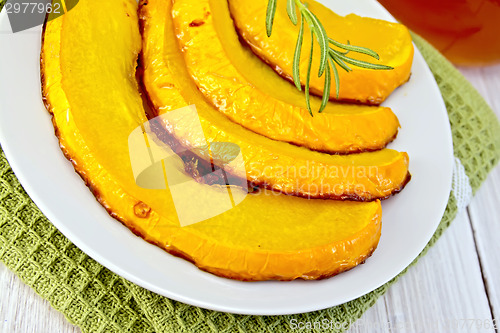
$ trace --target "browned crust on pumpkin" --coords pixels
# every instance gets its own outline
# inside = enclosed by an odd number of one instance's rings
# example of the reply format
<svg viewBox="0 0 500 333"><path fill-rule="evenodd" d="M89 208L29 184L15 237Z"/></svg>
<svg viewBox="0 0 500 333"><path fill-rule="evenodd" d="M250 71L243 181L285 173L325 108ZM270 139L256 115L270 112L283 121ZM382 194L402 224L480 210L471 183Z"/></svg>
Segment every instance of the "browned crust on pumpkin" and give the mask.
<svg viewBox="0 0 500 333"><path fill-rule="evenodd" d="M270 184L249 179L243 179L230 173L226 173L231 184L242 186L247 182L246 186L250 189L255 187L258 188L263 188L277 192L281 192L285 195L291 195L308 199L317 199L368 202L378 200L385 200L402 191L411 179L411 174L408 172L403 182L388 195L383 197L363 197L356 194L347 194L337 195L333 193L329 194L320 193L316 195L312 195L297 191L291 192L284 192L277 189ZM174 137L158 122L153 122L152 127L153 131L159 140L170 146L171 149L182 158L185 151L189 151L189 147L184 146ZM144 71L144 66L143 53L141 52L139 56L138 72L140 88L146 101L147 107L152 111L147 113L148 119L152 119L160 114L159 110L155 106L148 91L144 85L144 81L142 78ZM193 153L189 156L197 159L202 170L215 167L220 168L221 166L215 161L208 161ZM148 0L141 0L139 4L139 29L142 37L144 33L145 18L142 14L143 6L148 5ZM219 178L208 184L224 184L224 180ZM381 149L364 149L353 153L358 153L376 151ZM385 145L382 148L397 138L397 131L393 138ZM315 150L322 153L331 154L331 153L321 150ZM344 154L332 154L335 155L347 155L352 153Z"/></svg>
<svg viewBox="0 0 500 333"><path fill-rule="evenodd" d="M396 131L394 135L386 142L373 148L360 148L362 147L345 152L336 152L328 151L323 149L311 148L308 147L307 149L318 152L331 155L346 155L357 154L367 152L374 152L385 148L392 142L397 138L398 134L399 131ZM300 147L304 147L291 142L287 142L290 144L295 145ZM260 133L254 132L258 134Z"/></svg>
<svg viewBox="0 0 500 333"><path fill-rule="evenodd" d="M251 186L256 187L263 188L277 192L283 193L285 195L291 195L307 199L311 199L313 200L320 199L327 200L348 201L367 202L371 202L377 200L385 200L397 194L402 191L411 179L411 174L408 172L404 180L399 187L393 190L389 195L382 197L373 197L369 198L360 196L356 194L334 195L336 194L323 194L311 195L296 191L292 192L278 190L272 187L272 185L266 183L250 182L249 183Z"/></svg>
<svg viewBox="0 0 500 333"><path fill-rule="evenodd" d="M181 251L173 246L164 246L163 244L149 240L147 236L136 228L135 225L129 222L122 216L113 210L104 197L101 191L91 178L89 178L85 169L82 163L78 163L78 155L72 156L72 152L64 145L64 139L61 135L54 117L53 109L50 103L45 90L45 84L46 80L43 68L44 58L43 50L40 57L40 67L42 90L42 100L45 107L51 116L51 120L54 127L54 134L58 139L60 148L64 155L72 164L76 173L80 176L96 199L106 210L110 216L120 222L133 233L148 242L161 248L170 254L189 261L196 265L199 269L218 276L243 281L262 281L262 279L256 278L247 278L230 271L217 268L200 266L193 257ZM289 281L297 279L311 280L328 278L353 268L360 264L364 263L367 258L371 256L378 244L379 238L377 239L368 253L358 258L358 264L351 267L336 269L330 272L315 276L313 273L309 275L305 274L296 278L285 278L281 276L267 276L265 280L270 280ZM45 31L47 20L43 23L42 36L42 51L45 40ZM147 0L143 0L141 4L147 5Z"/></svg>
<svg viewBox="0 0 500 333"><path fill-rule="evenodd" d="M253 180L243 179L230 173L227 173L230 184L244 186L246 181L249 189L256 187L283 193L285 195L291 195L308 199L327 199L332 200L368 202L378 200L384 200L402 191L411 179L411 174L408 172L403 182L388 195L384 197L373 197L369 198L360 196L355 194L344 195L326 194L309 195L298 191L290 192L284 192L276 189L270 184ZM158 139L165 143L185 161L186 154L182 151L188 151L188 147L182 146L179 141L174 138L159 122L151 121L151 127ZM193 153L188 153L189 158L199 161L198 165L202 174L206 174L203 170L210 170L214 167L222 167L215 161L208 161L201 158ZM141 86L149 105L152 109L155 116L158 116L158 110L154 108L154 105L150 97L141 80ZM224 184L224 179L218 178L208 184ZM194 173L187 172L192 175Z"/></svg>
<svg viewBox="0 0 500 333"><path fill-rule="evenodd" d="M244 46L249 48L255 56L265 63L270 67L280 76L294 85L294 80L292 76L288 74L279 66L255 52L256 47L252 43L245 39L241 30L237 26L231 11L230 10L231 17L240 42ZM330 96L329 100L333 101L337 103L353 104L375 106L379 106L384 102L386 98L380 98L376 100L372 99L360 100L343 98L339 99ZM310 93L318 97L322 97L324 92L310 86ZM411 72L407 79L404 83L409 82L411 77ZM359 152L368 151L374 151L372 150L364 150ZM301 88L305 89L304 84ZM395 139L388 142L389 143Z"/></svg>
<svg viewBox="0 0 500 333"><path fill-rule="evenodd" d="M403 182L388 195L384 197L364 197L354 194L344 194L342 195L328 194L309 195L298 191L290 192L283 192L276 189L270 184L253 180L243 179L230 173L226 173L231 184L242 186L247 182L247 188L259 187L289 195L310 199L321 199L358 201L367 202L378 200L384 200L402 191L411 179L411 174L408 172ZM207 174L202 170L211 170L214 166L220 168L217 161L208 161L191 152L188 153L189 148L184 146L163 127L159 122L151 121L151 127L158 139L166 144L186 162L188 159L197 159L201 174ZM156 109L148 93L143 84L143 80L141 80L141 87L146 97L148 106L152 109L155 117L159 114L159 110ZM225 184L224 180L218 177L208 184ZM193 176L195 175L186 168L186 171Z"/></svg>
<svg viewBox="0 0 500 333"><path fill-rule="evenodd" d="M271 61L260 55L255 51L256 47L250 42L244 38L242 31L238 27L235 22L233 15L230 10L231 17L233 21L233 24L238 35L240 43L244 46L249 48L255 56L259 58L263 62L273 69L278 75L292 84L294 84L294 80L292 76L288 74L279 66L275 64ZM378 106L384 102L385 98L383 99L381 98L376 100L372 99L360 100L343 98L339 99L330 96L329 100L339 103L357 104L361 105ZM323 97L323 92L310 86L310 93L318 97ZM305 87L303 84L302 86L303 90Z"/></svg>
<svg viewBox="0 0 500 333"><path fill-rule="evenodd" d="M306 147L310 150L332 155L346 155L377 151L387 147L392 142L396 139L398 132L397 130L392 137L384 143L370 148L364 148L360 147L347 151L331 151L323 149ZM253 51L254 46L249 42L245 40L233 19L235 29L238 33L238 38L243 47L249 48L255 56L275 70L279 75L294 85L293 77L287 74L278 66L273 64L268 60ZM352 99L345 99L339 100L335 98L331 97L330 100L334 101L338 104L351 104L375 106L379 106L383 101L383 100L377 103L373 101L368 100L364 102ZM314 95L322 97L323 92L311 87L310 92ZM195 24L193 20L190 25L192 27L200 26L205 23L199 22ZM140 19L140 32L143 36L143 26L142 19ZM283 140L281 141L297 146L304 147L293 142ZM263 135L247 127L246 129L260 135ZM203 94L204 98L211 103L210 99ZM142 0L141 3L144 2L147 4L147 0ZM200 91L200 87L195 87ZM143 86L143 91L147 91L146 90ZM306 89L303 85L302 89Z"/></svg>
<svg viewBox="0 0 500 333"><path fill-rule="evenodd" d="M291 279L280 276L279 275L268 277L268 280L284 281L303 280L321 280L330 278L339 274L350 270L360 265L365 263L368 258L372 256L377 247L378 241L370 250L366 255L364 255L358 260L357 264L350 267L344 267L319 275L310 274L310 275L306 273L299 277ZM263 280L247 278L243 278L236 273L226 270L210 268L203 268L196 266L204 271L208 272L215 275L235 280L246 282L257 282Z"/></svg>

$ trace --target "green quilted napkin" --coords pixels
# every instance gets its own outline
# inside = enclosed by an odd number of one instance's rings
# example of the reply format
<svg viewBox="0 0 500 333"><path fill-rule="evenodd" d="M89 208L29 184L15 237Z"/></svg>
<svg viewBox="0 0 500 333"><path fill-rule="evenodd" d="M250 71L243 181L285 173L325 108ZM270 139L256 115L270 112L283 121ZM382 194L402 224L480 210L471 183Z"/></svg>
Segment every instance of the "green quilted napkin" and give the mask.
<svg viewBox="0 0 500 333"><path fill-rule="evenodd" d="M327 319L331 326L340 331L347 328L346 324L355 322L397 279L398 277L374 291L355 300L329 309L303 314L283 316L254 316L236 315L202 309L165 298L142 288L109 271L77 248L52 225L26 194L13 173L0 147L0 260L45 299L49 300L53 307L62 312L70 322L81 327L83 332L258 332L292 331L290 323L294 319L298 322L322 322ZM500 158L500 125L495 115L481 97L453 66L420 37L414 35L414 40L433 72L446 104L452 128L455 153L462 163L469 178L472 190L476 191ZM452 193L447 208L435 234L420 256L424 255L453 220L457 212L457 201ZM320 328L311 331L319 332Z"/></svg>

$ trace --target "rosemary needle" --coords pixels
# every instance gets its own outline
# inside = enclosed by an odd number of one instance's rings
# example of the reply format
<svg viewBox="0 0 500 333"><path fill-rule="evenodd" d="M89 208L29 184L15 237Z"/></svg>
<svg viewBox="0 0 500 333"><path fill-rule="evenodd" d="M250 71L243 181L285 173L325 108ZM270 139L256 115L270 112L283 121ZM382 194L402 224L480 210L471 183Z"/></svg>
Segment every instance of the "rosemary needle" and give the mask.
<svg viewBox="0 0 500 333"><path fill-rule="evenodd" d="M300 76L300 60L304 35L304 27L307 23L311 32L311 41L310 52L308 61L307 76L305 82L305 96L307 108L310 114L313 115L310 100L310 84L311 70L313 58L314 39L318 43L320 50L320 57L318 77L325 77L322 101L318 112L322 112L328 103L331 89L331 80L332 72L336 88L336 98L339 99L339 91L340 81L337 66L349 73L352 70L349 65L367 69L380 70L390 70L394 68L384 65L372 63L355 59L349 56L349 53L365 54L379 61L379 55L371 49L359 46L351 45L348 40L346 45L328 37L325 28L313 12L309 9L307 5L300 0L287 0L287 13L290 20L294 25L299 24L299 20L297 12L300 14L300 26L295 49L293 63L293 76L294 84L300 92L302 88ZM268 4L266 18L266 30L269 38L272 33L272 29L277 6L277 0L268 0ZM337 48L329 46L332 45Z"/></svg>

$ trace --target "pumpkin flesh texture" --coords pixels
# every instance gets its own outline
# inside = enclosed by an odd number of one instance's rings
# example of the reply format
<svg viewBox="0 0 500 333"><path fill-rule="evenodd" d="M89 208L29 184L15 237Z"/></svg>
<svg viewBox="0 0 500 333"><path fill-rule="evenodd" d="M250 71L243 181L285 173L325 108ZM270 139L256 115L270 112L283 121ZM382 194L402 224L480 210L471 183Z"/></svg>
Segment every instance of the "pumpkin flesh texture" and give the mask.
<svg viewBox="0 0 500 333"><path fill-rule="evenodd" d="M102 10L94 11L95 4L88 0L81 0L77 7L63 16L46 23L41 55L42 88L45 103L50 113L63 151L101 203L111 215L122 222L135 233L173 254L187 258L204 270L223 276L244 280L263 280L272 279L291 280L296 278L313 279L329 276L353 267L366 259L376 247L380 234L381 207L379 201L366 203L308 200L284 195L276 196L264 191L257 195L250 195L239 205L227 212L203 222L186 227L179 227L169 190L146 190L136 185L132 175L126 140L129 134L146 119L134 77L136 56L140 49L140 37L137 22L137 3L132 0L110 0L102 3ZM87 33L93 36L86 43Z"/></svg>
<svg viewBox="0 0 500 333"><path fill-rule="evenodd" d="M272 139L288 142L314 150L332 153L344 154L377 150L385 147L397 134L399 123L397 118L389 108L330 103L324 111L310 116L306 108L289 103L299 91L287 84L282 101L272 95L277 89L263 90L254 82L247 81L245 75L239 71L248 72L249 66L253 70L251 75L260 77L257 83L268 80L276 81L277 74L265 66L251 65L256 62L263 63L240 44L225 1L193 0L175 0L172 13L177 36L189 72L199 89L212 105L235 122L249 129Z"/></svg>
<svg viewBox="0 0 500 333"><path fill-rule="evenodd" d="M328 198L367 201L385 198L402 190L410 178L408 170L409 159L407 154L388 149L373 152L348 155L329 155L270 139L247 130L231 121L209 104L191 79L176 40L175 31L171 17L171 8L167 8L156 1L150 1L146 7L154 7L149 11L144 11L143 22L151 21L155 23L143 26L143 44L142 61L144 68L143 82L152 106L160 115L185 105L192 105L196 106L205 137L207 142L230 142L240 146L245 165L237 165L233 168L226 168L227 172L239 178L246 179L252 184L268 188L288 194L311 198ZM193 140L188 126L172 128L169 124L164 124L170 134L178 140L182 146L190 148L203 146L204 142ZM198 152L201 159L210 160L211 156L203 156L203 152ZM153 13L161 18L153 17Z"/></svg>
<svg viewBox="0 0 500 333"><path fill-rule="evenodd" d="M363 54L355 54L351 51L348 55L352 58L393 67L393 70L373 70L356 67L348 64L353 70L349 73L339 67L340 88L339 95L340 100L357 102L366 104L379 105L399 86L407 82L410 77L414 51L411 37L407 28L403 25L376 19L363 17L353 14L343 17L336 14L318 2L313 0L307 2L310 10L316 15L323 25L329 37L346 45L348 41L353 45L368 47L379 54L380 60L375 59ZM238 31L243 40L247 43L255 54L268 64L278 73L293 83L293 62L296 43L300 24L294 25L288 17L285 4L278 3L271 37L267 37L265 22L268 0L228 0L231 13ZM319 79L318 75L320 56L319 47L316 43L313 58L310 86L312 93L322 96L324 86L324 76ZM300 76L303 87L307 76L308 62L311 42L310 31L306 23L300 65ZM329 99L336 100L335 84L333 81ZM300 23L300 13L298 17Z"/></svg>

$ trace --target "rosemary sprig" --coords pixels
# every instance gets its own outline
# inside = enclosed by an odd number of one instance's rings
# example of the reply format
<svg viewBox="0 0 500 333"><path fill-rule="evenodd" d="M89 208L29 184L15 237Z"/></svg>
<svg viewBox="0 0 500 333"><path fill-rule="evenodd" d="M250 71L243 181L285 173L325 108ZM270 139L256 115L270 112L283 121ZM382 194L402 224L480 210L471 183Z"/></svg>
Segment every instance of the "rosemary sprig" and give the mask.
<svg viewBox="0 0 500 333"><path fill-rule="evenodd" d="M359 46L351 45L348 40L346 45L328 37L325 28L313 12L309 9L307 5L300 0L287 0L287 11L290 21L295 25L299 24L297 9L300 14L300 26L294 54L293 67L293 76L294 84L300 92L302 88L300 76L300 61L304 36L304 29L305 23L310 27L311 37L310 55L309 55L307 76L305 82L305 95L307 108L312 117L313 114L310 101L310 81L313 58L314 40L316 40L320 48L320 57L318 77L325 76L323 94L319 112L322 112L328 103L331 89L331 81L332 71L336 89L336 98L339 99L339 91L340 81L337 66L348 72L353 71L349 65L363 68L377 70L390 70L394 68L384 65L372 63L355 59L348 56L349 53L365 54L379 61L379 55L371 49ZM277 6L277 0L268 0L266 20L266 30L269 38L272 33L272 29Z"/></svg>

